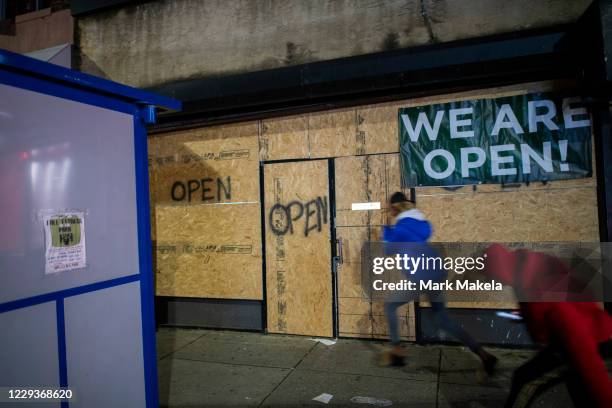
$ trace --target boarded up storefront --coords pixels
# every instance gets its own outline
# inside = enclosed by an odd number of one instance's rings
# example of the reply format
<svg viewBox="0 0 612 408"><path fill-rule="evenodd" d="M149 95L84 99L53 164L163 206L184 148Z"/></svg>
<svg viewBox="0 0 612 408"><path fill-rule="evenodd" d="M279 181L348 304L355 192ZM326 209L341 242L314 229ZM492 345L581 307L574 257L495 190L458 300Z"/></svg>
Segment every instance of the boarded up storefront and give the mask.
<svg viewBox="0 0 612 408"><path fill-rule="evenodd" d="M150 161L153 231L158 296L251 300L263 301L267 332L323 336L386 338L387 330L382 304L363 300L359 252L366 241L379 239L381 226L389 222L386 204L391 194L401 189L398 125L398 109L454 101L493 98L537 92L553 92L569 88L565 83L542 82L319 112L161 134L150 138ZM599 241L595 176L577 179L504 185L494 184L453 187L416 187L417 206L433 224L435 242ZM402 339L415 340L415 308L411 303L400 310ZM512 296L487 302L450 304L451 307L486 308L514 308ZM352 203L380 203L380 209L353 211ZM335 255L343 259L335 270L331 257Z"/></svg>
<svg viewBox="0 0 612 408"><path fill-rule="evenodd" d="M262 300L260 206L259 191L258 128L256 123L191 130L150 138L150 170L152 209L152 231L155 250L156 291L159 296Z"/></svg>

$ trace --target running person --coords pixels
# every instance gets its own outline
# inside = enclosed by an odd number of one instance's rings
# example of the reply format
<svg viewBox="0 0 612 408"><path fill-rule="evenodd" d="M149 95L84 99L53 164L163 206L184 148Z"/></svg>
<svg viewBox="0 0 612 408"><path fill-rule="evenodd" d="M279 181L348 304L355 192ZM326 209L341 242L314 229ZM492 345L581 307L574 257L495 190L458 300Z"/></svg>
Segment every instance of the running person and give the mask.
<svg viewBox="0 0 612 408"><path fill-rule="evenodd" d="M425 244L419 251L435 252L427 243L433 233L431 225L424 216L402 192L396 192L391 196L389 204L391 216L394 220L394 225L383 227L383 240L387 243L420 243ZM498 358L489 353L448 315L443 291L428 291L423 293L430 302L434 320L438 327L454 337L466 346L479 357L487 374L492 375ZM420 292L414 292L409 297L400 300L388 299L385 303L384 310L388 321L389 333L392 346L391 356L394 365L402 365L404 354L400 346L400 339L398 327L397 309L410 301L418 300ZM433 273L434 277L439 279L445 271L427 271Z"/></svg>

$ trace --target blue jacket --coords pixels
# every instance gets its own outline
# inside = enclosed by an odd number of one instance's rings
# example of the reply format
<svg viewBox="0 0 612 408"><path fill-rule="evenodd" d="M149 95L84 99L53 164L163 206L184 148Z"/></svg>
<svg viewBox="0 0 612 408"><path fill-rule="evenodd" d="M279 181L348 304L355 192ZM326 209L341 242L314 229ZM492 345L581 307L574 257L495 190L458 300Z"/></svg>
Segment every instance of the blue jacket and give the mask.
<svg viewBox="0 0 612 408"><path fill-rule="evenodd" d="M427 242L432 234L432 228L430 223L425 219L423 214L418 209L413 209L403 212L398 215L396 220L396 224L392 226L385 226L383 229L383 240L386 242Z"/></svg>
<svg viewBox="0 0 612 408"><path fill-rule="evenodd" d="M425 219L423 214L417 208L402 212L397 216L395 225L391 226L385 226L383 229L383 239L386 243L386 251L387 255L395 253L405 254L411 257L439 257L438 252L427 243L432 234L432 228L430 223ZM407 273L407 277L414 281L430 279L436 281L440 281L446 277L446 271L443 269L431 268L433 269L421 269Z"/></svg>

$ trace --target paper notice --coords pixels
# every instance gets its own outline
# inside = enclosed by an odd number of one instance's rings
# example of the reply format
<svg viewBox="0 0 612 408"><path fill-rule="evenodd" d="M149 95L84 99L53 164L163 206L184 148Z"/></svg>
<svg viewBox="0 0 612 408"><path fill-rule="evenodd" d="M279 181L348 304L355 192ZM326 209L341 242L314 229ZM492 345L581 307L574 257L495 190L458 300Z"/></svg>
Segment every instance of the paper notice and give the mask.
<svg viewBox="0 0 612 408"><path fill-rule="evenodd" d="M43 216L43 220L45 235L45 244L46 248L45 257L45 273L48 274L83 268L86 266L86 252L85 237L84 212L63 212L50 215Z"/></svg>

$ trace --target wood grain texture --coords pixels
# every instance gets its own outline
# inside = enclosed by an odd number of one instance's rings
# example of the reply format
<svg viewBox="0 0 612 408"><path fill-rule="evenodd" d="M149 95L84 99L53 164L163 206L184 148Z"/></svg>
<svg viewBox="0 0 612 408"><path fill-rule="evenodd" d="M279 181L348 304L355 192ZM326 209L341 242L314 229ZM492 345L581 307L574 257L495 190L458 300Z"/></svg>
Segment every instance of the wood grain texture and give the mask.
<svg viewBox="0 0 612 408"><path fill-rule="evenodd" d="M152 228L157 295L170 296L262 300L263 296L259 186L258 125L253 123L210 127L169 133L149 138L151 189Z"/></svg>
<svg viewBox="0 0 612 408"><path fill-rule="evenodd" d="M309 119L307 115L299 115L288 117L267 119L261 120L261 131L259 140L260 152L260 160L280 160L302 158L310 158L310 144L308 132Z"/></svg>
<svg viewBox="0 0 612 408"><path fill-rule="evenodd" d="M154 265L156 273L156 294L162 296L171 296L261 300L263 296L261 266L261 252L260 211L259 204L230 205L170 206L157 209L158 228L154 251Z"/></svg>
<svg viewBox="0 0 612 408"><path fill-rule="evenodd" d="M265 188L266 240L266 252L267 326L269 332L331 337L333 333L332 306L331 253L330 237L328 183L328 164L325 160L264 165Z"/></svg>
<svg viewBox="0 0 612 408"><path fill-rule="evenodd" d="M337 237L342 240L344 262L338 269L338 294L339 330L341 335L349 337L388 338L387 324L382 302L373 302L365 297L362 279L361 262L361 251L364 244L369 241L376 241L380 236L380 230L386 219L388 197L395 191L395 182L400 183L396 177L389 177L392 172L399 171L397 155L380 154L374 155L343 157L335 159L337 228L336 229ZM398 309L402 340L415 340L414 315L413 301ZM381 210L351 211L351 204L357 202L381 202Z"/></svg>
<svg viewBox="0 0 612 408"><path fill-rule="evenodd" d="M312 158L321 158L347 156L358 154L363 154L362 143L357 132L357 126L356 113L355 109L344 109L339 110L320 112L309 114L309 125L310 153Z"/></svg>

